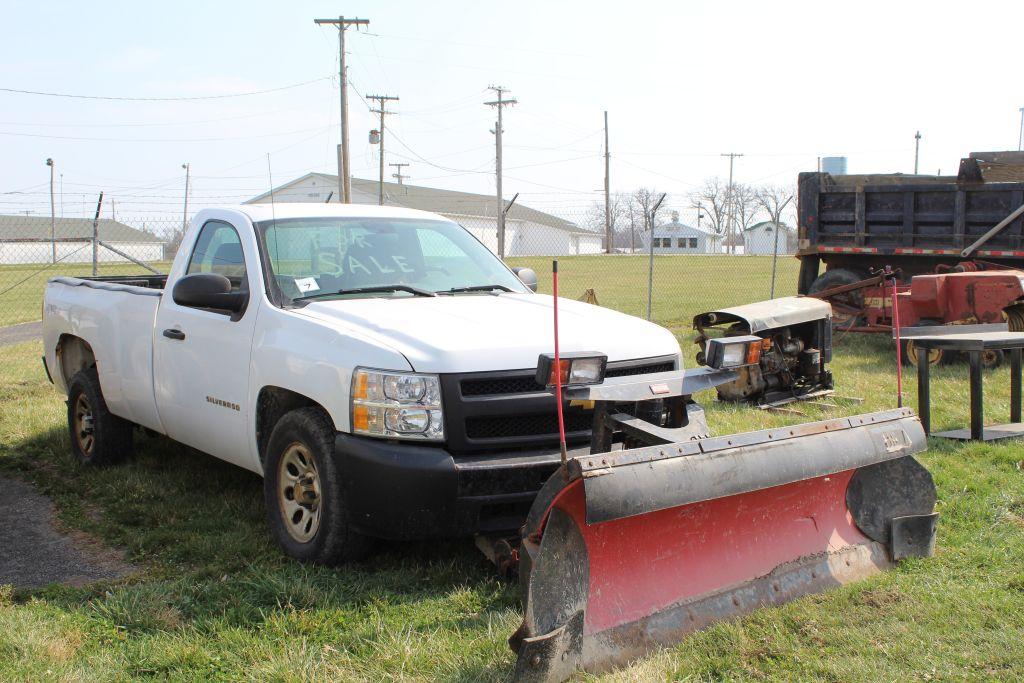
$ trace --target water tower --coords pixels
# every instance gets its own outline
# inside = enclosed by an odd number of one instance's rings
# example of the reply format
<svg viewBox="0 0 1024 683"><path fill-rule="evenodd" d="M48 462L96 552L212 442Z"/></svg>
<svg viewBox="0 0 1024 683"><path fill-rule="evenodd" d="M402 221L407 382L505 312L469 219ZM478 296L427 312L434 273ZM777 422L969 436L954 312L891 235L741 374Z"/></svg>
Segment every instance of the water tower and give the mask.
<svg viewBox="0 0 1024 683"><path fill-rule="evenodd" d="M847 174L847 157L843 156L830 156L821 158L821 172L828 173L834 175L843 175Z"/></svg>

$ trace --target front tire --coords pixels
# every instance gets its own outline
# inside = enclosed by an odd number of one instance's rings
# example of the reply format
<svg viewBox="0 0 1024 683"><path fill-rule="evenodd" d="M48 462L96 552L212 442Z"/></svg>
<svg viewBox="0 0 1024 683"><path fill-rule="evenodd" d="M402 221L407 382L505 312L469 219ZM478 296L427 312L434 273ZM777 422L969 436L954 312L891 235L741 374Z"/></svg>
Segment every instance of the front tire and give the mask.
<svg viewBox="0 0 1024 683"><path fill-rule="evenodd" d="M110 413L104 400L95 366L75 373L68 386L67 409L72 451L81 464L93 467L100 467L116 464L130 455L132 450L133 426L130 422Z"/></svg>
<svg viewBox="0 0 1024 683"><path fill-rule="evenodd" d="M370 539L352 530L341 484L341 475L334 454L335 429L328 415L320 407L308 407L289 412L277 422L269 439L265 463L264 486L268 521L272 534L285 553L299 561L328 565L336 565L366 557L370 549Z"/></svg>

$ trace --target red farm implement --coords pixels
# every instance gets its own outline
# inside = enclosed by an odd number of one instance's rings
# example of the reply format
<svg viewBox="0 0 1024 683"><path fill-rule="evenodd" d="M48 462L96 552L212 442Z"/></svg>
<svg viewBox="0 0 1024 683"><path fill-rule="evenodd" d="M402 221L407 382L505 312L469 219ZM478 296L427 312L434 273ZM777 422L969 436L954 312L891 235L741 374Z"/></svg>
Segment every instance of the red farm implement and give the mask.
<svg viewBox="0 0 1024 683"><path fill-rule="evenodd" d="M938 273L914 276L907 282L898 282L898 272L878 272L871 277L859 280L853 277L843 277L846 271L839 271L832 281L840 284L810 292L808 296L826 300L833 306L833 326L838 332L891 333L893 325L893 284L895 280L896 302L901 328L957 324L986 324L1007 322L1010 331L1024 331L1024 272L985 262L967 261ZM908 363L917 364L918 357L912 339L904 342L904 357ZM933 364L950 360L949 354L933 349L929 354L929 362ZM995 366L1001 362L1000 354L991 354L985 360L986 365Z"/></svg>

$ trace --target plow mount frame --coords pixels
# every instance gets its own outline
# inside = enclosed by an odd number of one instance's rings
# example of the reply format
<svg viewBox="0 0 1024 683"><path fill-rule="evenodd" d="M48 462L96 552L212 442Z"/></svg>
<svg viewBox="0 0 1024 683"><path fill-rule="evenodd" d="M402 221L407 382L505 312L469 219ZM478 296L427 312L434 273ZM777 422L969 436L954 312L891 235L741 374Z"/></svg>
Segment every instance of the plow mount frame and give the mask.
<svg viewBox="0 0 1024 683"><path fill-rule="evenodd" d="M669 442L654 428L647 446L574 457L542 487L522 530L518 554L524 621L509 643L517 653L515 681L562 681L578 669L600 672L628 662L710 624L863 578L906 558L932 555L936 528L935 487L929 472L910 456L925 449L925 433L911 409L900 409L728 436L707 437L696 430L703 420L691 420L685 440ZM606 410L594 420L611 418Z"/></svg>

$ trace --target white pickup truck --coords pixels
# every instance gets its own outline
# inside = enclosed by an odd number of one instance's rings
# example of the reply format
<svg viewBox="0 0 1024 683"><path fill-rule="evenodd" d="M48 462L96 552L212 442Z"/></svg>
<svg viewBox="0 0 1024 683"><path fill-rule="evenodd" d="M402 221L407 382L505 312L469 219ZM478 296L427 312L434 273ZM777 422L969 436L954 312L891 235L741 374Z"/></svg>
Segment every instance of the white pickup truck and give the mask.
<svg viewBox="0 0 1024 683"><path fill-rule="evenodd" d="M526 269L514 273L465 229L447 219L426 212L359 205L276 204L206 209L195 215L167 276L86 278L54 277L46 286L43 315L46 371L59 390L67 394L72 449L84 464L104 466L130 454L134 427L145 428L264 476L269 527L285 551L298 559L332 564L365 555L370 537L400 539L461 536L514 530L521 525L536 493L560 463L555 400L535 379L538 356L553 349L552 297L536 293L536 274ZM681 351L672 333L647 321L584 303L560 300L560 339L563 352L600 351L607 355L608 377L681 369ZM592 419L589 410L565 403L569 445L585 451Z"/></svg>

